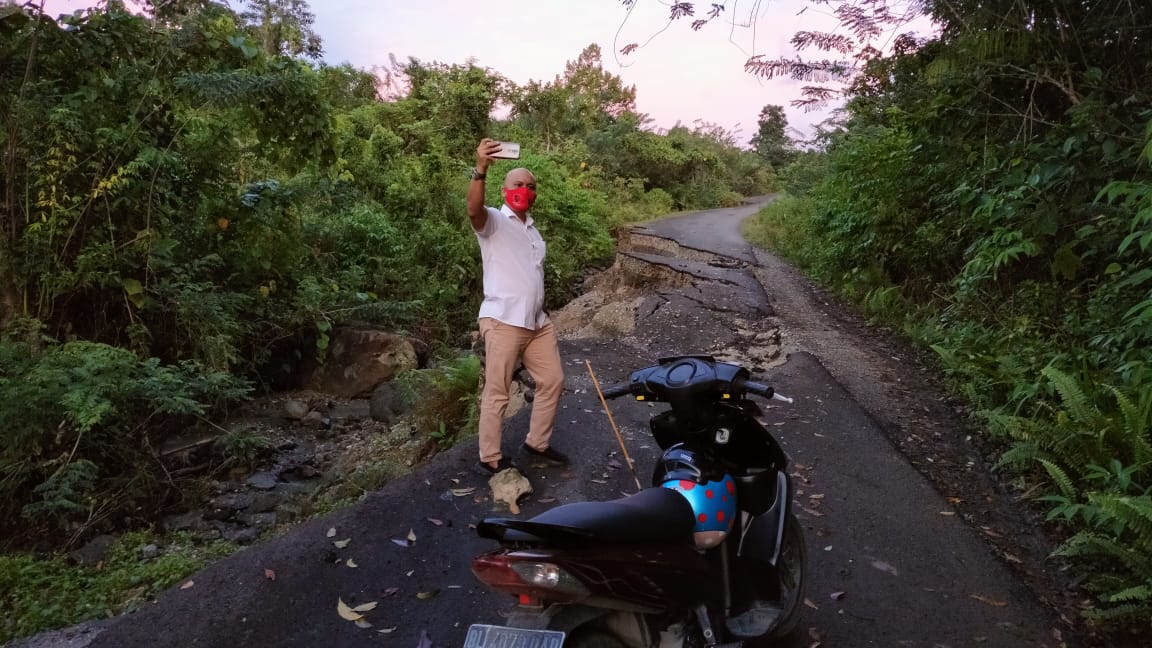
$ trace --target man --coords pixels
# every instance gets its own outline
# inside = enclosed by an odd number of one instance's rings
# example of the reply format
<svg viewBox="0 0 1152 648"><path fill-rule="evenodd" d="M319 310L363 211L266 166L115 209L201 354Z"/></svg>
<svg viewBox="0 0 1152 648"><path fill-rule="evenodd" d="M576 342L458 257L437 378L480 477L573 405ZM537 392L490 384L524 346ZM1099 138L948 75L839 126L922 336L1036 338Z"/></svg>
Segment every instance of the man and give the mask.
<svg viewBox="0 0 1152 648"><path fill-rule="evenodd" d="M536 198L536 183L533 174L522 167L507 172L503 186L504 204L499 210L484 205L486 172L500 148L499 142L484 137L477 149L475 166L467 195L467 212L482 252L484 297L479 312L478 323L485 350L485 371L479 423L479 470L493 474L513 466L501 452L501 430L509 399L508 393L514 372L521 361L536 383L529 430L523 446L524 451L558 464L568 464L568 457L550 445L558 401L563 387L564 376L554 327L544 311L544 262L546 246L529 212Z"/></svg>

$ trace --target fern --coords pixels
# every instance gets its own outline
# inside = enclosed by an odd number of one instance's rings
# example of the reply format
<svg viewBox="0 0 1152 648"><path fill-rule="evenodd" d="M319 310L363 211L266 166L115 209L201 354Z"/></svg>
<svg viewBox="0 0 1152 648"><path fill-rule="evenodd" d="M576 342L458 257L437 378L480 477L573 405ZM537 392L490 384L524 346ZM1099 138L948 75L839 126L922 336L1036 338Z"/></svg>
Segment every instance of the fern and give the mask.
<svg viewBox="0 0 1152 648"><path fill-rule="evenodd" d="M1072 498L1076 496L1077 490L1067 473L1053 462L1043 458L1036 459L1044 468L1065 497Z"/></svg>
<svg viewBox="0 0 1152 648"><path fill-rule="evenodd" d="M1112 603L1136 601L1146 601L1152 604L1152 584L1146 584L1129 588L1112 594L1106 597L1107 601Z"/></svg>
<svg viewBox="0 0 1152 648"><path fill-rule="evenodd" d="M1123 419L1123 431L1127 439L1132 443L1135 463L1142 466L1152 464L1152 390L1144 389L1142 402L1138 407L1125 393L1113 386L1108 386L1117 403Z"/></svg>
<svg viewBox="0 0 1152 648"><path fill-rule="evenodd" d="M1099 413L1093 408L1085 391L1075 379L1050 365L1042 370L1042 374L1051 381L1060 396L1062 404L1071 417L1073 422L1084 424L1099 419Z"/></svg>
<svg viewBox="0 0 1152 648"><path fill-rule="evenodd" d="M1112 518L1118 535L1128 530L1135 537L1136 547L1142 547L1152 556L1152 497L1148 496L1137 497L1117 496L1100 493L1094 493L1089 496L1089 501L1098 507L1103 513ZM1152 579L1152 569L1148 573Z"/></svg>

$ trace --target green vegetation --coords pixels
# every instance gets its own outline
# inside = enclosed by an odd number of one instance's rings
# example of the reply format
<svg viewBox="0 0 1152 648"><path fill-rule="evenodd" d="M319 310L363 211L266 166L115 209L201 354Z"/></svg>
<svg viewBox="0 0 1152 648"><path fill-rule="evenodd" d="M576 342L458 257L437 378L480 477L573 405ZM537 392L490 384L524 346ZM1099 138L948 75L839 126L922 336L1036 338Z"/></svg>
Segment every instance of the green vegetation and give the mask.
<svg viewBox="0 0 1152 648"><path fill-rule="evenodd" d="M1000 467L1018 479L1023 491L1039 484L1038 499L1068 538L1057 553L1073 559L1096 603L1085 615L1105 626L1131 626L1147 631L1152 614L1152 298L1152 103L1147 26L1152 10L1149 6L1039 2L959 2L926 4L940 32L926 41L900 36L890 56L873 51L851 84L845 117L820 133L816 147L781 171L781 184L792 195L767 207L750 231L859 304L871 315L896 325L937 353L951 384L975 406L991 438L1005 448ZM875 22L861 19L846 27L862 41Z"/></svg>
<svg viewBox="0 0 1152 648"><path fill-rule="evenodd" d="M23 553L0 556L0 598L6 612L0 622L0 641L98 618L104 618L131 611L151 600L153 596L202 568L208 563L234 551L235 547L223 542L209 544L197 543L180 534L172 534L162 539L145 532L129 532L119 538L99 566L79 567L69 564L67 558L55 557L46 559ZM147 545L155 547L155 557L144 558Z"/></svg>
<svg viewBox="0 0 1152 648"><path fill-rule="evenodd" d="M365 322L417 338L438 357L448 358L431 382L441 409L415 412L439 447L469 431L476 366L453 358L453 349L473 326L481 288L479 253L462 204L477 143L484 135L523 143L524 159L493 168L494 179L517 164L531 167L540 182L537 221L552 250L547 267L548 307L564 304L583 275L613 259L613 227L675 210L724 205L773 189L773 171L724 130L705 124L656 132L634 105L635 91L601 68L599 48L590 45L553 80L520 86L477 65L397 61L375 73L318 62L321 45L304 2L280 0L249 1L242 12L205 0L147 3L150 15L136 15L115 1L59 18L39 14L34 5L0 5L0 313L0 524L6 552L25 547L73 548L97 533L142 527L192 487L166 471L158 448L179 433L222 432L215 423L255 393L294 385L290 378L324 360L333 326ZM88 580L97 577L57 559L14 554L4 562L2 597L10 616L0 639L122 608L125 590ZM251 464L267 449L267 438L239 428L220 436L213 447L219 470ZM352 493L376 487L399 468L382 464L351 486ZM131 585L164 586L193 565L183 562ZM61 583L59 597L44 594L40 579ZM52 609L32 610L28 597L54 601ZM488 183L489 202L499 201L499 180Z"/></svg>

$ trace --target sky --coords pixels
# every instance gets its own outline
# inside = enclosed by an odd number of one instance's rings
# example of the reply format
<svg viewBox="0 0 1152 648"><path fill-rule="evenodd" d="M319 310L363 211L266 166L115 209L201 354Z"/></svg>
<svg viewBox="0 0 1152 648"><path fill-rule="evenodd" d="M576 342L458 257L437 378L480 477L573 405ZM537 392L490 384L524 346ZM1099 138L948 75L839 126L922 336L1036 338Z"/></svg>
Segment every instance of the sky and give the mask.
<svg viewBox="0 0 1152 648"><path fill-rule="evenodd" d="M669 24L668 0L635 0L631 11L619 0L310 0L315 30L323 40L325 62L335 65L346 63L362 69L389 65L390 54L402 62L411 56L428 63L462 64L472 60L522 85L531 80L551 81L591 43L601 46L604 69L621 77L626 85L636 86L638 111L649 115L658 129L703 120L735 133L738 144L746 144L756 132L758 115L765 104L781 105L797 136L812 134L812 126L829 117L831 108L808 113L789 104L800 96L801 83L787 79L762 80L744 71L744 64L751 54L794 58L797 54L789 40L799 30L821 31L836 25L828 10L807 0L728 0L726 15L693 32L690 17ZM95 4L84 0L45 0L48 13L64 13ZM643 45L626 57L619 50L631 42ZM696 2L699 19L712 3ZM804 52L805 58L825 58L824 52Z"/></svg>

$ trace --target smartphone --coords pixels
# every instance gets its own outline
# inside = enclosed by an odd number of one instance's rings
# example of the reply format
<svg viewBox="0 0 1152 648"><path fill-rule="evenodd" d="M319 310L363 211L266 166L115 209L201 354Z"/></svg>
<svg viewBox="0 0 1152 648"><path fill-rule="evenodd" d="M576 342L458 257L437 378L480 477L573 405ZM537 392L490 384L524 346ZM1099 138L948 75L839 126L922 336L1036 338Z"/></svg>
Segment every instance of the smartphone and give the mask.
<svg viewBox="0 0 1152 648"><path fill-rule="evenodd" d="M501 150L491 155L493 158L502 159L519 159L520 155L520 144L515 142L506 142L502 141L498 142L501 146Z"/></svg>

